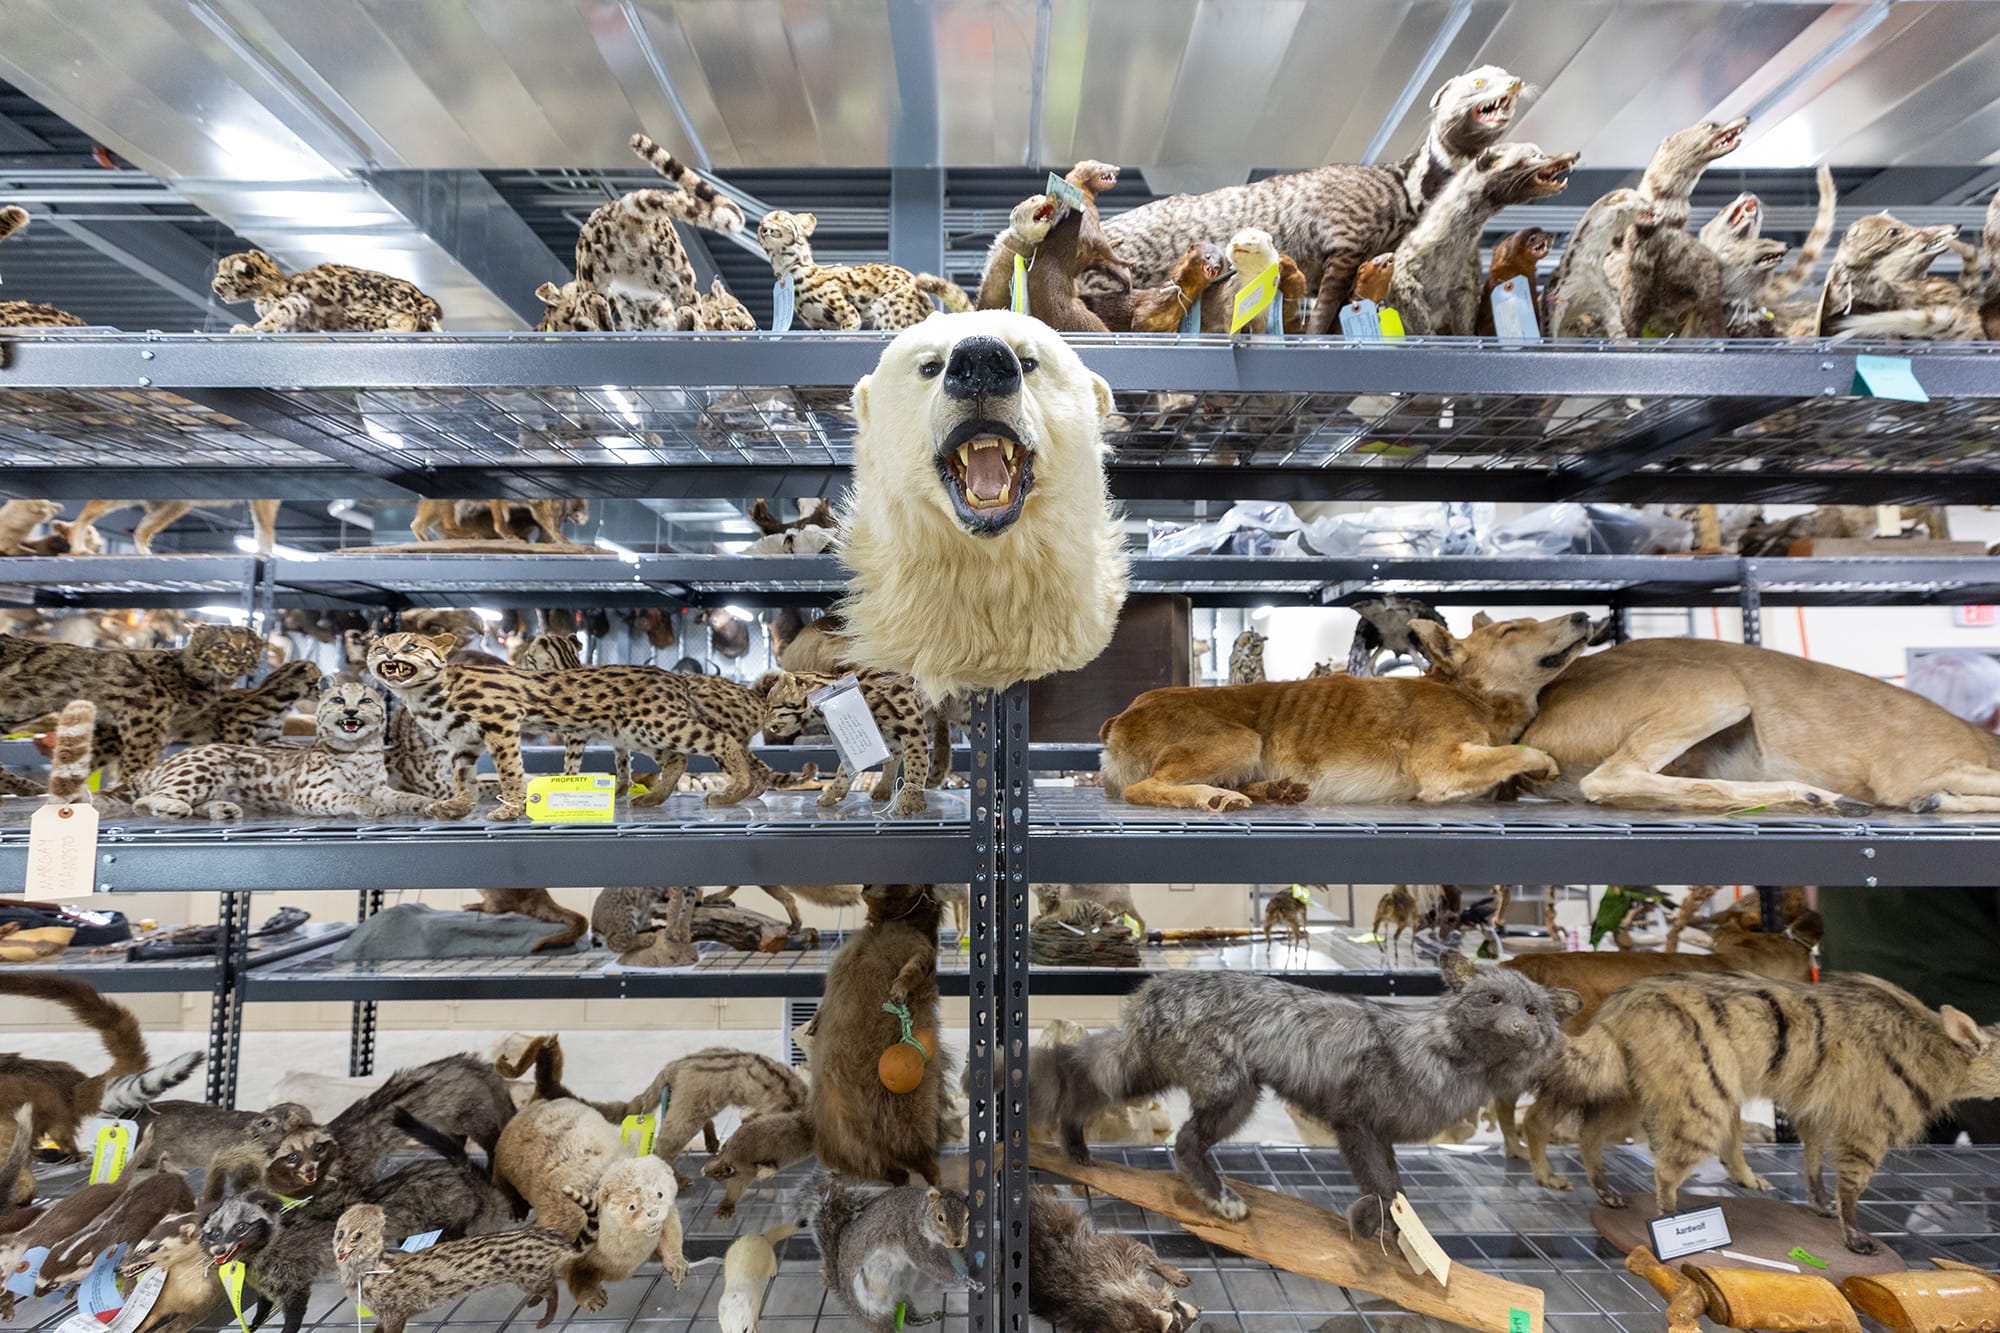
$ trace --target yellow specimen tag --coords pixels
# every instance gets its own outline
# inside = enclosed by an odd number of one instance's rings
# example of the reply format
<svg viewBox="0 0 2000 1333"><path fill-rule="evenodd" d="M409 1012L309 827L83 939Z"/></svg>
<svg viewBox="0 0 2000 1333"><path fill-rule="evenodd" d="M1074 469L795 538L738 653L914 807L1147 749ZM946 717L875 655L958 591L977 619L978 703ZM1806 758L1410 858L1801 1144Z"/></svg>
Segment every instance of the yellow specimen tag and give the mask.
<svg viewBox="0 0 2000 1333"><path fill-rule="evenodd" d="M1010 307L1013 312L1023 314L1029 313L1029 305L1027 275L1027 265L1022 255L1016 252L1013 256L1012 273L1010 285Z"/></svg>
<svg viewBox="0 0 2000 1333"><path fill-rule="evenodd" d="M1383 307L1377 313L1379 327L1382 338L1403 338L1406 332L1398 311L1391 307Z"/></svg>
<svg viewBox="0 0 2000 1333"><path fill-rule="evenodd" d="M1310 891L1300 884L1293 884L1290 890L1291 896L1298 901L1309 905L1312 901Z"/></svg>
<svg viewBox="0 0 2000 1333"><path fill-rule="evenodd" d="M1230 330L1232 334L1240 331L1270 306L1277 294L1280 265L1272 264L1239 292L1234 305Z"/></svg>
<svg viewBox="0 0 2000 1333"><path fill-rule="evenodd" d="M130 1156L136 1123L128 1120L116 1120L104 1124L97 1130L90 1174L90 1184L113 1183L119 1179Z"/></svg>
<svg viewBox="0 0 2000 1333"><path fill-rule="evenodd" d="M575 774L571 775L540 775L529 778L526 790L526 810L530 820L539 823L609 823L615 818L615 779L609 774Z"/></svg>
<svg viewBox="0 0 2000 1333"><path fill-rule="evenodd" d="M1391 1207L1391 1215L1397 1227L1397 1239L1399 1247L1416 1274L1430 1273L1441 1285L1447 1285L1451 1261L1418 1218L1404 1195L1398 1192Z"/></svg>
<svg viewBox="0 0 2000 1333"><path fill-rule="evenodd" d="M32 813L29 825L30 838L25 881L25 894L28 898L54 901L87 896L94 892L99 817L94 805L43 805Z"/></svg>
<svg viewBox="0 0 2000 1333"><path fill-rule="evenodd" d="M635 1139L637 1144L635 1156L643 1158L652 1153L657 1125L656 1117L650 1113L624 1116L620 1129L621 1145L631 1147Z"/></svg>
<svg viewBox="0 0 2000 1333"><path fill-rule="evenodd" d="M218 1275L228 1296L237 1321L244 1333L251 1333L243 1312L243 1293L245 1282L245 1265L240 1261L231 1261L218 1266Z"/></svg>

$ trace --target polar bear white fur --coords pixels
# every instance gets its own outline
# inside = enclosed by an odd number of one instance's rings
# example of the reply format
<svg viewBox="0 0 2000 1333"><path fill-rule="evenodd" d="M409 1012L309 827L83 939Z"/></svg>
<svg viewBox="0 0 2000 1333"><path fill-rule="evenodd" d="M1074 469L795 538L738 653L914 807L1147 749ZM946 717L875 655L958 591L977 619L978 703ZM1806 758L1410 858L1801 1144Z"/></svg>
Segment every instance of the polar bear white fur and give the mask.
<svg viewBox="0 0 2000 1333"><path fill-rule="evenodd" d="M934 316L899 334L855 391L855 486L844 509L840 559L854 573L844 610L854 664L908 672L930 698L1006 686L1090 663L1110 641L1128 586L1121 528L1108 496L1099 421L1112 409L1111 390L1052 329L1031 317L998 310ZM1011 350L1021 370L1016 391L968 400L953 352L992 347L994 338ZM977 484L968 475L960 441L974 428L981 433L967 448L988 450ZM1005 440L1009 482L1000 486L997 437Z"/></svg>

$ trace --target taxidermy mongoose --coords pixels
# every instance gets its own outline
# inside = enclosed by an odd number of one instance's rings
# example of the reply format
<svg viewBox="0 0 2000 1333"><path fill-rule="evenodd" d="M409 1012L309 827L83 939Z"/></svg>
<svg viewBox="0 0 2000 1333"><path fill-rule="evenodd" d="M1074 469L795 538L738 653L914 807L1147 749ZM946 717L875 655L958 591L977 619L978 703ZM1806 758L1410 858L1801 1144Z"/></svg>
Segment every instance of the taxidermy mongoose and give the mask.
<svg viewBox="0 0 2000 1333"><path fill-rule="evenodd" d="M1492 292L1516 277L1525 279L1530 308L1536 310L1538 321L1540 307L1536 284L1537 264L1549 254L1554 235L1540 228L1530 227L1508 235L1493 246L1487 276L1476 313L1476 332L1481 336L1494 336L1497 331L1492 309Z"/></svg>
<svg viewBox="0 0 2000 1333"><path fill-rule="evenodd" d="M1166 286L1102 292L1086 291L1082 300L1113 332L1147 332L1168 333L1177 332L1186 313L1200 304L1206 291L1229 272L1229 263L1223 248L1207 242L1191 245L1176 265Z"/></svg>
<svg viewBox="0 0 2000 1333"><path fill-rule="evenodd" d="M1534 144L1508 143L1484 150L1457 174L1396 247L1389 303L1399 311L1407 334L1471 336L1475 331L1481 286L1477 247L1487 220L1504 207L1558 194L1565 188L1578 154L1545 154Z"/></svg>
<svg viewBox="0 0 2000 1333"><path fill-rule="evenodd" d="M1238 973L1167 974L1153 978L1124 1002L1121 1026L1094 1034L1076 1046L1036 1049L1030 1054L1030 1096L1055 1102L1033 1120L1059 1119L1063 1147L1076 1162L1090 1159L1082 1124L1102 1107L1178 1087L1189 1094L1192 1112L1177 1132L1174 1157L1183 1177L1212 1213L1240 1221L1249 1207L1217 1174L1208 1150L1244 1124L1266 1086L1333 1130L1362 1194L1348 1209L1348 1221L1360 1237L1394 1229L1388 1209L1400 1187L1393 1144L1423 1140L1472 1115L1498 1091L1524 1089L1561 1046L1560 1021L1580 1005L1574 992L1547 990L1517 973L1478 966L1452 951L1439 963L1448 991L1436 1004L1418 1009L1313 992L1273 977Z"/></svg>
<svg viewBox="0 0 2000 1333"><path fill-rule="evenodd" d="M700 1172L709 1179L725 1182L724 1196L714 1209L716 1218L732 1217L737 1203L752 1183L770 1179L784 1168L813 1154L814 1136L809 1113L802 1111L766 1114L743 1122Z"/></svg>
<svg viewBox="0 0 2000 1333"><path fill-rule="evenodd" d="M987 263L975 303L977 309L1005 309L1010 307L1014 256L1020 256L1025 264L1030 262L1056 219L1061 203L1047 195L1033 195L1017 203L1010 212L1009 226L998 235L989 251Z"/></svg>
<svg viewBox="0 0 2000 1333"><path fill-rule="evenodd" d="M1739 1111L1747 1098L1768 1097L1784 1107L1798 1129L1809 1196L1822 1215L1839 1215L1850 1251L1873 1254L1878 1246L1857 1224L1858 1199L1887 1150L1916 1141L1930 1119L1963 1098L2000 1096L2000 1025L1983 1028L1951 1005L1934 1012L1903 990L1862 973L1834 974L1817 985L1727 974L1672 975L1647 979L1621 989L1603 1004L1594 1021L1544 1072L1537 1097L1551 1118L1571 1110L1582 1116L1581 1152L1589 1179L1606 1207L1626 1206L1604 1175L1603 1148L1642 1123L1652 1150L1658 1208L1674 1212L1681 1183L1701 1160L1717 1152L1739 1186L1770 1189L1743 1161L1738 1133ZM1820 1169L1831 1152L1838 1173L1837 1204L1826 1192ZM1530 1150L1541 1147L1530 1124Z"/></svg>
<svg viewBox="0 0 2000 1333"><path fill-rule="evenodd" d="M969 1209L963 1193L916 1185L885 1189L861 1185L824 1172L806 1187L805 1201L824 1262L822 1275L827 1287L869 1333L895 1333L897 1305L907 1305L909 1314L918 1314L918 1302L938 1288L965 1287L977 1293L984 1285L969 1278L962 1250L968 1239Z"/></svg>
<svg viewBox="0 0 2000 1333"><path fill-rule="evenodd" d="M1708 163L1734 150L1740 144L1747 117L1723 123L1704 122L1666 137L1650 161L1638 188L1657 220L1657 228L1636 234L1628 252L1621 292L1621 315L1626 336L1641 337L1649 326L1664 333L1719 338L1728 332L1720 264L1713 252L1687 231L1692 193Z"/></svg>

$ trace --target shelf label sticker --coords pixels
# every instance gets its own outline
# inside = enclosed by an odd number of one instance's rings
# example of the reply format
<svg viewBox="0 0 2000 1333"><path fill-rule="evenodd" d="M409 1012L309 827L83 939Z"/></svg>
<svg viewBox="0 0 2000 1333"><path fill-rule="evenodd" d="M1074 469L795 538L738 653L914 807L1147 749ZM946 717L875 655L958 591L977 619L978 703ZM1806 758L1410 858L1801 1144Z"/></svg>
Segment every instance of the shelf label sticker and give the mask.
<svg viewBox="0 0 2000 1333"><path fill-rule="evenodd" d="M407 1236L401 1244L400 1251L406 1253L415 1253L428 1249L439 1241L442 1235L442 1228Z"/></svg>
<svg viewBox="0 0 2000 1333"><path fill-rule="evenodd" d="M1691 1254L1724 1247L1732 1243L1726 1219L1720 1207L1709 1207L1680 1213L1663 1215L1648 1222L1655 1253L1663 1263Z"/></svg>
<svg viewBox="0 0 2000 1333"><path fill-rule="evenodd" d="M111 1322L126 1301L118 1287L116 1270L129 1246L123 1242L100 1252L78 1287L76 1297L78 1310L102 1324Z"/></svg>
<svg viewBox="0 0 2000 1333"><path fill-rule="evenodd" d="M1917 378L1910 358L1876 355L1856 355L1855 374L1851 388L1854 395L1914 402L1929 402L1930 397Z"/></svg>
<svg viewBox="0 0 2000 1333"><path fill-rule="evenodd" d="M1515 345L1539 339L1540 333L1527 278L1523 275L1509 279L1494 289L1490 298L1497 338L1504 343Z"/></svg>
<svg viewBox="0 0 2000 1333"><path fill-rule="evenodd" d="M1048 176L1045 193L1059 200L1071 209L1083 210L1086 205L1084 193L1080 188L1070 183L1062 176L1052 172Z"/></svg>
<svg viewBox="0 0 2000 1333"><path fill-rule="evenodd" d="M1405 1196L1399 1192L1391 1203L1390 1214L1397 1227L1397 1244L1410 1264L1413 1272L1419 1275L1429 1273L1443 1286L1447 1284L1452 1262L1418 1217Z"/></svg>
<svg viewBox="0 0 2000 1333"><path fill-rule="evenodd" d="M615 778L608 774L533 775L528 781L526 791L526 811L530 820L537 823L611 823L615 815Z"/></svg>
<svg viewBox="0 0 2000 1333"><path fill-rule="evenodd" d="M1238 294L1234 303L1230 332L1234 334L1241 331L1254 319L1272 305L1277 295L1280 265L1274 263L1244 286Z"/></svg>
<svg viewBox="0 0 2000 1333"><path fill-rule="evenodd" d="M59 901L88 896L94 892L99 816L95 806L44 804L32 814L29 824L30 837L25 882L25 896L31 899Z"/></svg>
<svg viewBox="0 0 2000 1333"><path fill-rule="evenodd" d="M634 1155L642 1159L652 1153L658 1120L651 1113L624 1116L620 1129L621 1146L635 1149Z"/></svg>
<svg viewBox="0 0 2000 1333"><path fill-rule="evenodd" d="M1376 302L1364 298L1346 303L1340 311L1339 321L1343 336L1353 340L1376 341L1383 337Z"/></svg>
<svg viewBox="0 0 2000 1333"><path fill-rule="evenodd" d="M80 1311L55 1326L55 1333L134 1333L144 1322L165 1286L167 1275L166 1268L156 1266L148 1268L108 1325L92 1314Z"/></svg>
<svg viewBox="0 0 2000 1333"><path fill-rule="evenodd" d="M773 286L773 304L772 331L782 333L790 330L795 316L795 277L788 274L776 280Z"/></svg>
<svg viewBox="0 0 2000 1333"><path fill-rule="evenodd" d="M1025 314L1030 313L1027 275L1028 266L1022 254L1015 253L1012 258L1012 276L1010 282L1010 308L1014 313Z"/></svg>
<svg viewBox="0 0 2000 1333"><path fill-rule="evenodd" d="M126 1164L129 1160L138 1129L136 1122L128 1119L106 1119L93 1117L85 1122L86 1133L95 1122L94 1146L89 1180L91 1184L115 1183L122 1175Z"/></svg>
<svg viewBox="0 0 2000 1333"><path fill-rule="evenodd" d="M848 674L810 695L810 701L826 721L830 735L849 774L857 774L878 765L888 758L889 751L872 716L856 676Z"/></svg>

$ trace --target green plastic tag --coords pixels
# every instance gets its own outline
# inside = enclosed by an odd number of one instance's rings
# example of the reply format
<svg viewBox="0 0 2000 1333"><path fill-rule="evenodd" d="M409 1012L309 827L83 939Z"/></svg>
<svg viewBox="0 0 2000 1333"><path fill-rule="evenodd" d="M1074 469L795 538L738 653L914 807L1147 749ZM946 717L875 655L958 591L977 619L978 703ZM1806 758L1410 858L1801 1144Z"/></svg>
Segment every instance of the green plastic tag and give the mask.
<svg viewBox="0 0 2000 1333"><path fill-rule="evenodd" d="M1309 891L1299 884L1293 884L1290 889L1291 896L1298 901L1307 904L1311 904L1311 896Z"/></svg>
<svg viewBox="0 0 2000 1333"><path fill-rule="evenodd" d="M894 1326L899 1332L904 1329L907 1315L907 1307L905 1303L898 1302L895 1314Z"/></svg>
<svg viewBox="0 0 2000 1333"><path fill-rule="evenodd" d="M1510 1308L1508 1313L1509 1327L1509 1333L1532 1333L1533 1321L1529 1312L1518 1308Z"/></svg>
<svg viewBox="0 0 2000 1333"><path fill-rule="evenodd" d="M1029 314L1029 303L1027 277L1027 265L1022 255L1016 252L1013 256L1013 269L1010 285L1010 308L1014 313Z"/></svg>
<svg viewBox="0 0 2000 1333"><path fill-rule="evenodd" d="M1788 1257L1802 1264L1821 1269L1827 1269L1829 1266L1827 1262L1818 1258L1810 1253L1802 1246L1796 1246L1787 1252Z"/></svg>
<svg viewBox="0 0 2000 1333"><path fill-rule="evenodd" d="M245 1281L245 1265L240 1261L232 1261L218 1266L218 1275L228 1296L237 1321L244 1333L251 1333L244 1315L242 1298Z"/></svg>

